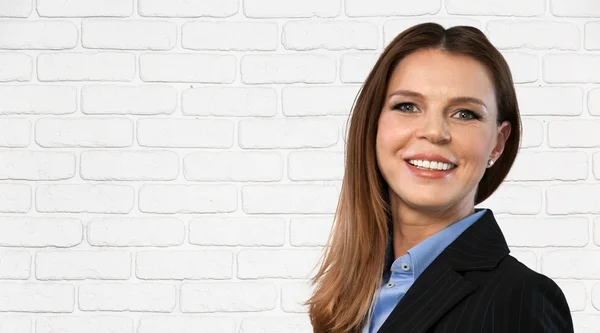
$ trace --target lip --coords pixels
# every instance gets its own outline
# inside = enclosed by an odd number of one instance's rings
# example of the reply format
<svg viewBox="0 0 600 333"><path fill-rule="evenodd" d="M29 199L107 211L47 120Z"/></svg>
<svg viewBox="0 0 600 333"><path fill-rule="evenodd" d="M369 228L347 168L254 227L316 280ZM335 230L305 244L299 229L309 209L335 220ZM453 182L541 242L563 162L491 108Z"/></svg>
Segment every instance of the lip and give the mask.
<svg viewBox="0 0 600 333"><path fill-rule="evenodd" d="M421 153L413 155L412 155L406 158L405 157L405 161L414 160L423 160L432 161L443 162L449 164L457 165L457 163L450 160L441 156L436 154L426 153Z"/></svg>

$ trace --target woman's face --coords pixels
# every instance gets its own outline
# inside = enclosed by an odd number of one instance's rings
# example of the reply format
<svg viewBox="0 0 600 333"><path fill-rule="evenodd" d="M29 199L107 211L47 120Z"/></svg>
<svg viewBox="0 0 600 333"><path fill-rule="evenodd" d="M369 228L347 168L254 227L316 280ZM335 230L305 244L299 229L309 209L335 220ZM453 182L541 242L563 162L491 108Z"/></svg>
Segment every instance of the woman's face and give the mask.
<svg viewBox="0 0 600 333"><path fill-rule="evenodd" d="M379 120L376 142L377 163L389 187L391 196L395 196L394 200L418 210L427 211L437 211L469 209L473 207L477 185L486 170L488 159L497 160L510 133L510 124L507 120L499 127L496 121L498 112L493 83L484 66L470 57L451 55L435 49L418 50L405 57L398 65L392 74Z"/></svg>

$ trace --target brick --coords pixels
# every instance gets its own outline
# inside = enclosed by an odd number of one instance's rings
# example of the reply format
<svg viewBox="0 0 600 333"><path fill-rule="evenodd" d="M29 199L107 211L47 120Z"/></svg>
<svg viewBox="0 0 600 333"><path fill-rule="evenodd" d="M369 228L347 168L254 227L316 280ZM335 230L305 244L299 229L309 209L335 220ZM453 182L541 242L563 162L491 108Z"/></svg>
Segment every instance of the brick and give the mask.
<svg viewBox="0 0 600 333"><path fill-rule="evenodd" d="M177 106L178 93L176 88L172 86L156 84L132 85L120 85L98 84L96 85L86 85L82 87L81 100L81 111L85 114L126 114L147 115L172 114L175 110Z"/></svg>
<svg viewBox="0 0 600 333"><path fill-rule="evenodd" d="M556 281L558 285L564 293L571 312L576 311L583 311L587 303L587 292L586 287L584 283L579 281Z"/></svg>
<svg viewBox="0 0 600 333"><path fill-rule="evenodd" d="M137 278L142 279L156 279L165 280L228 279L232 278L233 256L232 251L212 251L208 250L202 251L159 251L141 251L137 253L136 258L135 273Z"/></svg>
<svg viewBox="0 0 600 333"><path fill-rule="evenodd" d="M595 22L586 22L584 28L584 45L585 49L590 50L600 50L600 21Z"/></svg>
<svg viewBox="0 0 600 333"><path fill-rule="evenodd" d="M592 288L591 296L592 304L596 310L600 310L600 285L599 283L595 283Z"/></svg>
<svg viewBox="0 0 600 333"><path fill-rule="evenodd" d="M598 116L600 115L600 88L595 88L588 91L587 102L588 100L587 106L591 115Z"/></svg>
<svg viewBox="0 0 600 333"><path fill-rule="evenodd" d="M507 177L506 180L513 181L557 180L571 181L578 180L586 180L588 173L588 154L584 152L571 151L569 152L559 152L545 151L527 152L523 151L517 155L516 160Z"/></svg>
<svg viewBox="0 0 600 333"><path fill-rule="evenodd" d="M294 246L325 246L333 224L333 216L321 217L314 216L316 217L297 217L291 218L289 230L290 236L290 244Z"/></svg>
<svg viewBox="0 0 600 333"><path fill-rule="evenodd" d="M77 109L77 91L76 87L70 86L62 86L40 85L32 84L34 85L4 85L0 86L0 114L69 114L74 113Z"/></svg>
<svg viewBox="0 0 600 333"><path fill-rule="evenodd" d="M175 246L183 244L185 236L185 225L180 219L173 217L94 217L86 224L87 232L87 241L93 246L130 247L152 246L159 247Z"/></svg>
<svg viewBox="0 0 600 333"><path fill-rule="evenodd" d="M273 317L262 316L258 317L247 317L243 319L240 326L242 331L245 333L279 332L311 332L313 329L311 323L307 314L294 316L288 315L284 316L280 315Z"/></svg>
<svg viewBox="0 0 600 333"><path fill-rule="evenodd" d="M83 48L100 49L139 50L170 50L174 48L177 42L177 24L174 22L155 20L130 20L112 19L108 20L104 19L84 19L81 24L82 26L82 44Z"/></svg>
<svg viewBox="0 0 600 333"><path fill-rule="evenodd" d="M189 223L189 242L192 244L205 246L209 245L218 246L283 246L285 234L285 222L283 218L269 217L204 217L200 218L191 219Z"/></svg>
<svg viewBox="0 0 600 333"><path fill-rule="evenodd" d="M243 249L238 252L237 259L238 266L237 277L241 279L281 278L291 279L296 278L303 279L307 279L312 271L314 266L318 265L318 259L321 251L316 249L304 250L286 250L254 249Z"/></svg>
<svg viewBox="0 0 600 333"><path fill-rule="evenodd" d="M291 50L313 50L317 49L338 50L354 49L357 50L375 50L379 44L379 36L377 26L372 23L368 22L336 21L289 21L283 26L282 39L282 43L285 48Z"/></svg>
<svg viewBox="0 0 600 333"><path fill-rule="evenodd" d="M35 271L37 280L75 280L94 279L125 280L131 278L131 267L132 261L131 254L126 251L108 251L86 250L70 250L49 250L36 252L35 263Z"/></svg>
<svg viewBox="0 0 600 333"><path fill-rule="evenodd" d="M594 333L600 325L600 314L593 314L574 313L572 316L575 332Z"/></svg>
<svg viewBox="0 0 600 333"><path fill-rule="evenodd" d="M565 17L600 17L600 8L595 1L591 0L550 0L550 11L554 16Z"/></svg>
<svg viewBox="0 0 600 333"><path fill-rule="evenodd" d="M558 246L564 247L568 246L579 247L583 247L588 243L589 235L589 222L587 218L583 217L550 218L534 217L518 217L513 216L498 218L498 222L504 233L509 246L535 247Z"/></svg>
<svg viewBox="0 0 600 333"><path fill-rule="evenodd" d="M38 145L48 148L57 147L130 147L133 143L133 123L130 119L124 118L43 118L36 121L35 132L35 140Z"/></svg>
<svg viewBox="0 0 600 333"><path fill-rule="evenodd" d="M171 284L144 282L139 283L125 282L100 282L98 283L88 283L80 285L78 289L78 294L79 308L83 311L124 311L147 312L173 312L177 301L177 287Z"/></svg>
<svg viewBox="0 0 600 333"><path fill-rule="evenodd" d="M324 214L329 213L333 213L337 204L340 189L338 185L334 184L327 184L319 185L307 184L305 185L247 185L242 188L242 207L244 212L248 214L261 213L265 214L274 213L286 213L290 214L311 213Z"/></svg>
<svg viewBox="0 0 600 333"><path fill-rule="evenodd" d="M4 279L19 280L25 280L29 278L31 274L31 263L32 261L31 256L28 252L24 251L14 251L0 251L0 278Z"/></svg>
<svg viewBox="0 0 600 333"><path fill-rule="evenodd" d="M65 332L86 332L105 331L113 333L129 333L133 332L134 322L133 318L122 315L110 315L104 314L101 316L90 316L70 314L59 316L49 316L36 318L36 333L50 333L58 331Z"/></svg>
<svg viewBox="0 0 600 333"><path fill-rule="evenodd" d="M31 142L31 138L32 126L30 120L22 118L16 118L2 117L0 120L0 147L21 148L29 146Z"/></svg>
<svg viewBox="0 0 600 333"><path fill-rule="evenodd" d="M84 184L57 184L55 185L39 185L36 189L36 211L41 212L104 213L129 213L133 208L135 191L130 185Z"/></svg>
<svg viewBox="0 0 600 333"><path fill-rule="evenodd" d="M577 50L580 46L581 34L579 28L574 23L568 22L544 21L506 20L493 20L487 24L485 34L497 48L504 49L522 48L533 49Z"/></svg>
<svg viewBox="0 0 600 333"><path fill-rule="evenodd" d="M77 27L73 22L67 21L0 21L0 31L4 32L0 37L0 49L39 49L54 50L71 49L76 47L78 39L78 31Z"/></svg>
<svg viewBox="0 0 600 333"><path fill-rule="evenodd" d="M146 213L222 213L237 211L237 186L232 184L216 185L153 185L143 185L139 191L139 210Z"/></svg>
<svg viewBox="0 0 600 333"><path fill-rule="evenodd" d="M201 283L185 283L181 285L180 307L182 312L187 313L195 312L199 313L216 312L251 312L271 310L275 308L277 296L277 289L274 283L268 282L232 282L210 283Z"/></svg>
<svg viewBox="0 0 600 333"><path fill-rule="evenodd" d="M315 17L324 18L335 17L339 15L341 11L341 1L331 0L308 0L304 1L286 0L245 0L243 3L243 11L246 17L251 18L306 18Z"/></svg>
<svg viewBox="0 0 600 333"><path fill-rule="evenodd" d="M134 53L110 51L100 51L96 52L71 52L49 53L40 54L37 59L38 81L132 81L136 75L136 58Z"/></svg>
<svg viewBox="0 0 600 333"><path fill-rule="evenodd" d="M539 147L542 143L544 138L544 132L542 123L539 120L527 118L521 118L523 130L520 146L523 148L535 147Z"/></svg>
<svg viewBox="0 0 600 333"><path fill-rule="evenodd" d="M219 22L207 21L205 22L188 22L183 24L182 28L182 46L184 49L203 50L220 50L227 51L231 50L268 51L273 51L277 49L278 41L278 25L274 22Z"/></svg>
<svg viewBox="0 0 600 333"><path fill-rule="evenodd" d="M32 190L30 185L13 183L8 184L0 184L0 212L11 213L26 213L31 209L32 203Z"/></svg>
<svg viewBox="0 0 600 333"><path fill-rule="evenodd" d="M539 186L531 185L510 184L505 182L501 184L497 190L486 200L478 205L482 207L489 208L496 214L506 213L510 214L529 215L535 215L541 212L542 206L542 191Z"/></svg>
<svg viewBox="0 0 600 333"><path fill-rule="evenodd" d="M505 50L502 54L509 66L513 78L513 82L517 84L522 83L529 83L537 81L539 77L539 60L537 55L519 52L506 52Z"/></svg>
<svg viewBox="0 0 600 333"><path fill-rule="evenodd" d="M37 312L60 313L72 313L74 309L75 291L74 286L69 284L63 284L36 282L11 282L3 281L0 285L0 299L7 300L11 302L0 302L0 311Z"/></svg>
<svg viewBox="0 0 600 333"><path fill-rule="evenodd" d="M200 327L209 332L216 333L236 333L237 321L236 317L226 316L222 316L211 314L210 317L206 317L173 315L160 315L144 316L139 319L139 323L137 333L156 333L167 332L171 330L175 332L192 332L196 330Z"/></svg>
<svg viewBox="0 0 600 333"><path fill-rule="evenodd" d="M189 154L183 158L183 171L185 179L197 181L248 181L271 182L278 181L283 178L283 159L280 153L274 152L222 151L224 152L198 152Z"/></svg>
<svg viewBox="0 0 600 333"><path fill-rule="evenodd" d="M0 322L2 322L4 327L0 332L3 333L28 333L32 332L33 327L32 323L32 319L28 316L24 314L19 314L15 315L11 314L5 315L0 315Z"/></svg>
<svg viewBox="0 0 600 333"><path fill-rule="evenodd" d="M75 155L70 152L55 152L33 151L0 151L0 179L23 180L62 180L74 177L76 164Z"/></svg>
<svg viewBox="0 0 600 333"><path fill-rule="evenodd" d="M520 86L516 88L517 98L521 115L528 116L556 115L573 116L580 115L583 111L583 91L581 87L548 87Z"/></svg>
<svg viewBox="0 0 600 333"><path fill-rule="evenodd" d="M177 0L171 0L167 2L160 0L139 0L138 7L139 15L146 17L228 17L236 14L239 10L239 0L207 0L199 1Z"/></svg>
<svg viewBox="0 0 600 333"><path fill-rule="evenodd" d="M520 16L524 17L539 16L545 13L546 7L545 0L532 0L524 3L519 0L491 0L483 2L476 0L446 0L446 10L449 14L472 15L508 16Z"/></svg>
<svg viewBox="0 0 600 333"><path fill-rule="evenodd" d="M560 54L547 54L543 56L543 67L542 74L544 82L553 83L600 83L600 56L591 54L562 53Z"/></svg>
<svg viewBox="0 0 600 333"><path fill-rule="evenodd" d="M310 180L341 180L344 173L344 165L345 161L343 152L320 151L295 151L288 154L288 178L295 181Z"/></svg>
<svg viewBox="0 0 600 333"><path fill-rule="evenodd" d="M33 6L33 0L5 0L0 3L0 17L4 17L25 18L31 14Z"/></svg>
<svg viewBox="0 0 600 333"><path fill-rule="evenodd" d="M340 80L344 83L362 83L367 77L379 57L379 54L366 52L364 53L344 53L340 59Z"/></svg>
<svg viewBox="0 0 600 333"><path fill-rule="evenodd" d="M548 129L549 147L567 147L571 148L576 147L600 147L600 138L597 134L600 129L600 121L596 120L578 119L572 120L557 120L549 122Z"/></svg>
<svg viewBox="0 0 600 333"><path fill-rule="evenodd" d="M557 278L572 279L598 279L600 276L600 251L591 249L573 249L569 250L554 250L546 252L542 254L542 273L553 279Z"/></svg>
<svg viewBox="0 0 600 333"><path fill-rule="evenodd" d="M140 55L139 61L140 65L140 77L142 81L151 82L183 82L206 83L232 83L236 77L236 57L231 55L195 54L172 53L146 53Z"/></svg>
<svg viewBox="0 0 600 333"><path fill-rule="evenodd" d="M40 17L123 17L132 16L134 9L134 0L107 0L100 2L93 0L37 0L37 11Z"/></svg>
<svg viewBox="0 0 600 333"><path fill-rule="evenodd" d="M12 81L23 82L30 81L33 70L33 57L27 54L19 52L2 52L0 55L0 82L8 82Z"/></svg>
<svg viewBox="0 0 600 333"><path fill-rule="evenodd" d="M546 189L547 213L551 215L589 214L596 214L600 213L600 198L597 194L600 189L600 185L589 183L580 183L576 184L567 184L551 185Z"/></svg>
<svg viewBox="0 0 600 333"><path fill-rule="evenodd" d="M72 247L81 243L83 239L83 228L82 221L76 218L62 217L50 217L46 216L40 217L18 216L5 216L0 218L0 246L29 247Z"/></svg>
<svg viewBox="0 0 600 333"><path fill-rule="evenodd" d="M413 3L408 6L396 1L390 0L373 0L367 3L359 0L345 0L345 11L347 16L352 17L379 16L396 16L400 15L407 16L413 16L430 14L434 14L440 11L441 7L441 1L437 0L425 0Z"/></svg>
<svg viewBox="0 0 600 333"><path fill-rule="evenodd" d="M171 151L154 150L134 151L112 151L104 150L102 151L85 151L81 153L80 168L81 178L87 180L172 180L176 179L179 173L179 162L177 154Z"/></svg>
<svg viewBox="0 0 600 333"><path fill-rule="evenodd" d="M406 17L406 18L386 20L383 25L384 41L384 46L386 46L403 31L415 25L430 22L441 24L446 30L454 26L469 26L477 28L481 30L481 21L477 19L463 18L426 17L417 18Z"/></svg>
<svg viewBox="0 0 600 333"><path fill-rule="evenodd" d="M281 289L281 307L284 312L303 313L308 312L308 306L302 304L308 300L313 290L310 285L306 282L291 282L289 283L283 283Z"/></svg>
<svg viewBox="0 0 600 333"><path fill-rule="evenodd" d="M333 119L328 118L312 119L296 118L298 119L253 119L241 120L238 127L239 133L239 145L243 148L323 148L334 146L338 141L339 134L337 122Z"/></svg>
<svg viewBox="0 0 600 333"><path fill-rule="evenodd" d="M349 115L354 101L361 87L357 85L345 86L300 87L286 87L282 88L282 107L284 116L309 116L332 115ZM335 96L335 98L330 97Z"/></svg>
<svg viewBox="0 0 600 333"><path fill-rule="evenodd" d="M322 54L290 54L260 55L246 55L241 58L241 78L242 82L247 84L270 83L331 83L335 81L336 77L336 60L333 56Z"/></svg>
<svg viewBox="0 0 600 333"><path fill-rule="evenodd" d="M215 119L171 119L163 118L161 119L139 119L137 123L137 139L140 146L149 147L191 147L202 148L231 148L233 144L234 130L234 124L231 120Z"/></svg>
<svg viewBox="0 0 600 333"><path fill-rule="evenodd" d="M600 217L595 217L593 221L594 226L593 229L593 240L596 245L600 245Z"/></svg>
<svg viewBox="0 0 600 333"><path fill-rule="evenodd" d="M261 117L269 117L274 116L277 112L277 93L274 88L268 87L202 87L186 89L182 92L181 103L181 110L183 115L223 116L246 117L246 116Z"/></svg>

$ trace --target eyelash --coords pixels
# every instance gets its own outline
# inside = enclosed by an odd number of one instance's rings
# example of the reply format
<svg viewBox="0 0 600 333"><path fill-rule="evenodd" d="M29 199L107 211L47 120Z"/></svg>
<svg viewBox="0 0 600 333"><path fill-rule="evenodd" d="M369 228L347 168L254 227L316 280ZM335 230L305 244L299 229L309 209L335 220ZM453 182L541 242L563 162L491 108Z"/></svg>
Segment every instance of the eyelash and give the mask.
<svg viewBox="0 0 600 333"><path fill-rule="evenodd" d="M467 119L461 118L459 119L468 120L478 120L481 118L478 114L473 111L466 109L460 109L459 112L463 112L465 111L471 113L472 117L473 118ZM395 104L391 109L398 110L401 112L406 112L401 110L398 108L404 105L410 105L417 106L413 103L408 103L404 102L406 103L401 103Z"/></svg>

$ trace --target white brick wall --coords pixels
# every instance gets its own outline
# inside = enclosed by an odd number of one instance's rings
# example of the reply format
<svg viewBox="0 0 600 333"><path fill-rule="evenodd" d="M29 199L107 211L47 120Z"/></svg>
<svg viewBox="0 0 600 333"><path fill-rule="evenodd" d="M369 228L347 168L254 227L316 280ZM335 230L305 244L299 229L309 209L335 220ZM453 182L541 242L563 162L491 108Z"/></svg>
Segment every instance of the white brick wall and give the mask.
<svg viewBox="0 0 600 333"><path fill-rule="evenodd" d="M406 27L431 20L445 26L468 25L481 29L504 55L512 70L523 119L522 150L504 185L480 207L493 208L515 256L526 265L553 278L563 289L573 312L577 333L600 332L600 56L600 3L595 0L427 0L410 2L391 0L1 0L0 11L0 333L101 332L129 333L190 332L241 333L312 332L303 302L311 291L307 283L328 236L341 185L347 117L359 88L384 46Z"/></svg>

